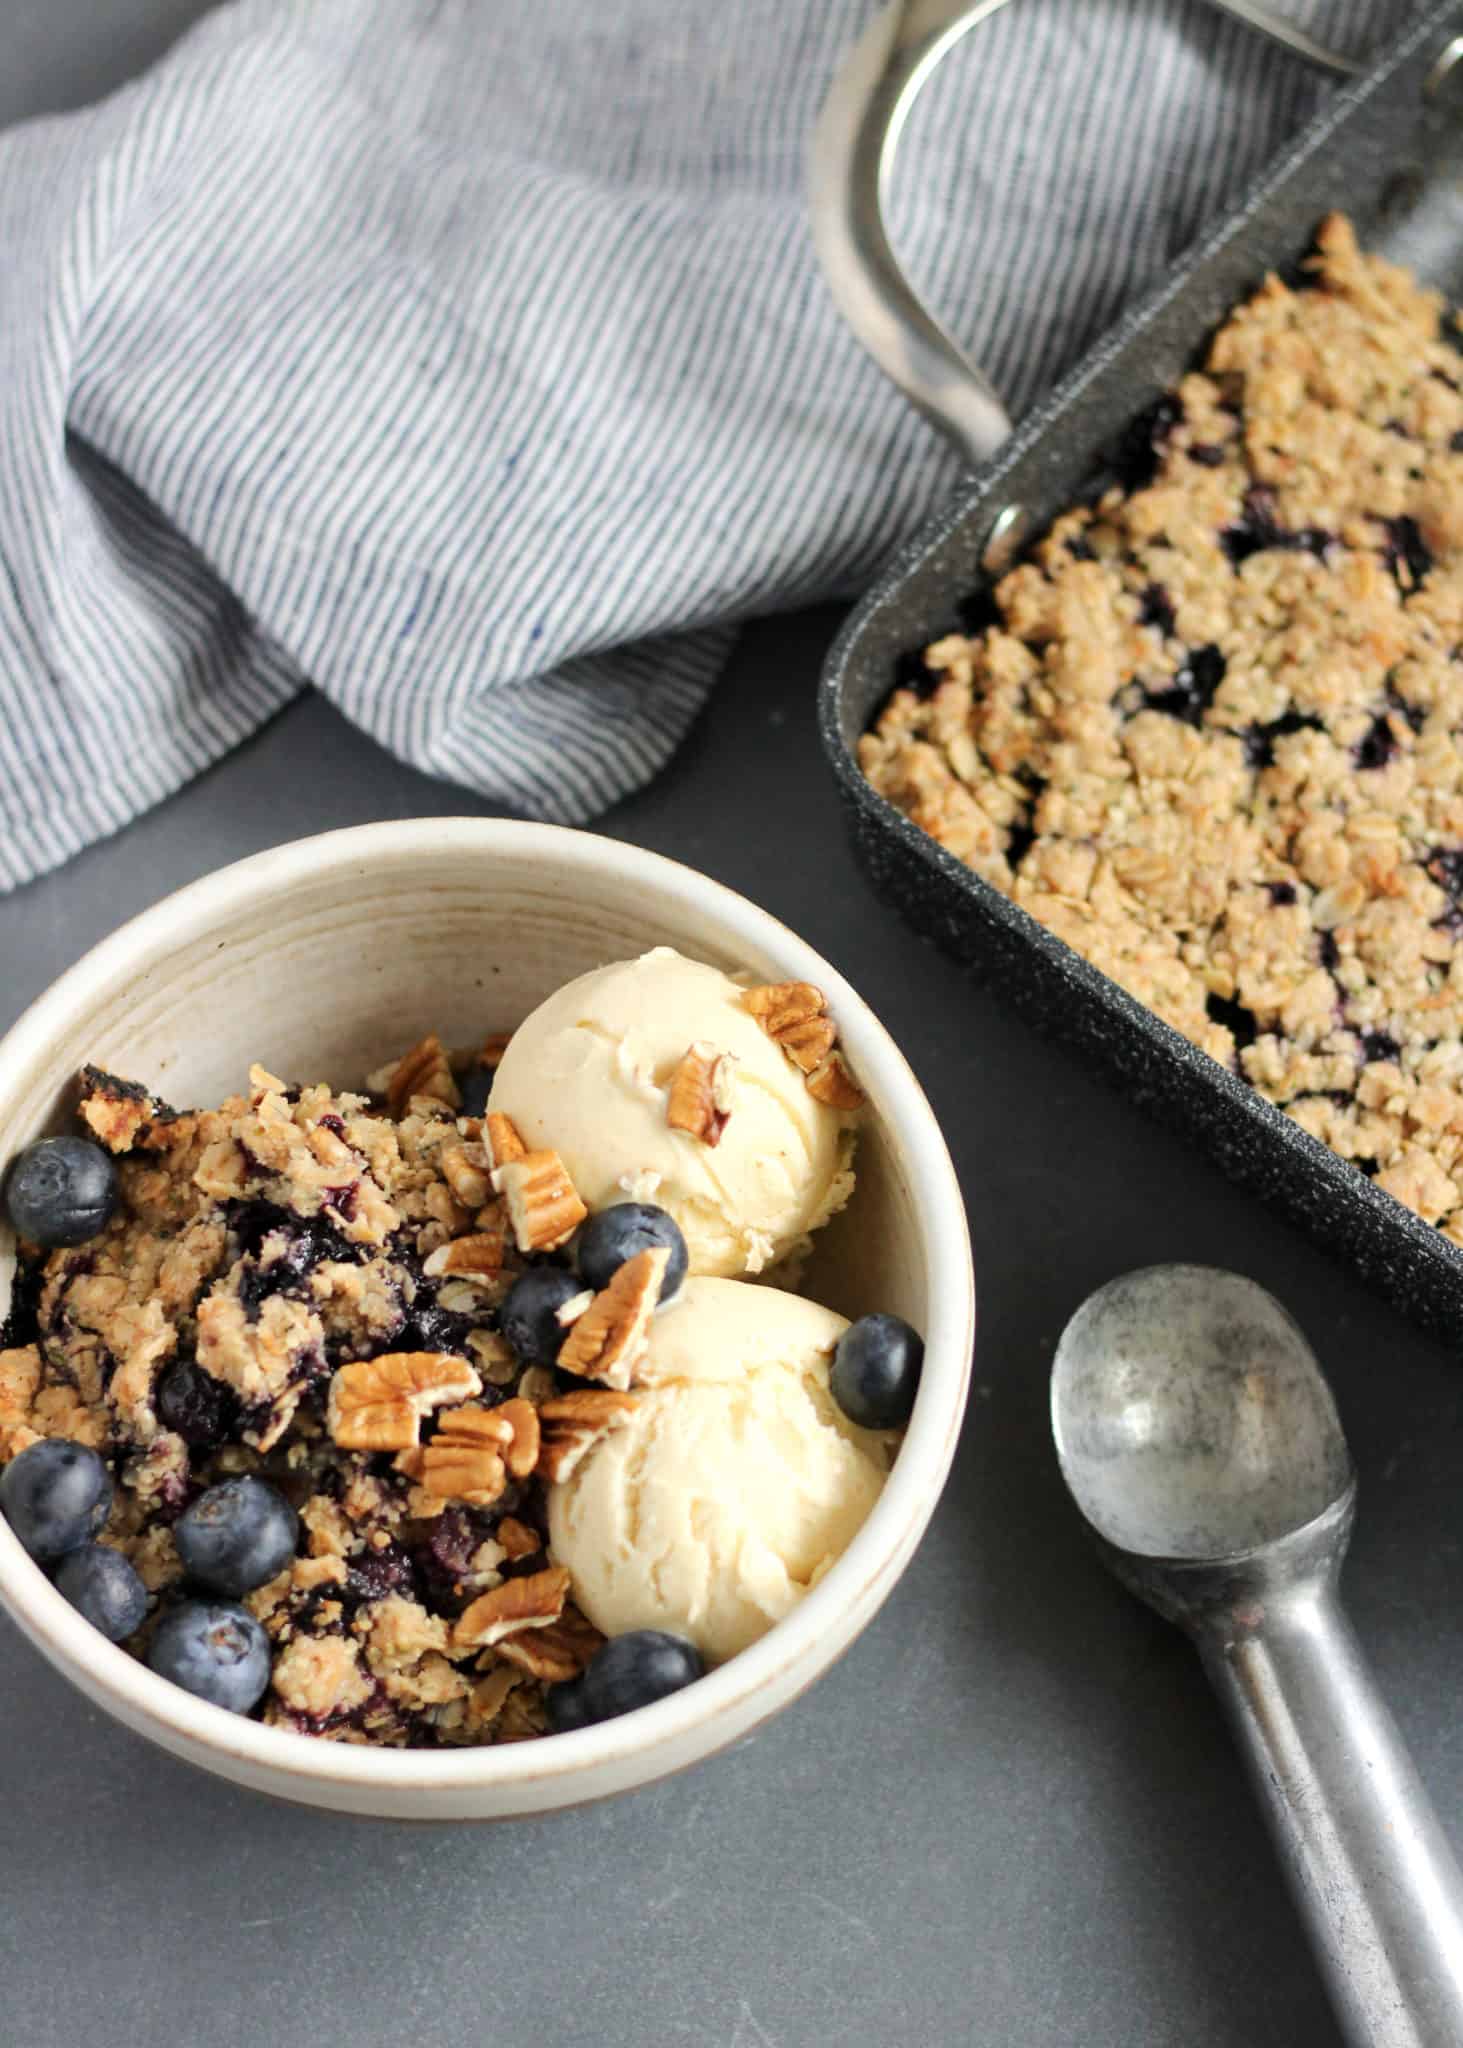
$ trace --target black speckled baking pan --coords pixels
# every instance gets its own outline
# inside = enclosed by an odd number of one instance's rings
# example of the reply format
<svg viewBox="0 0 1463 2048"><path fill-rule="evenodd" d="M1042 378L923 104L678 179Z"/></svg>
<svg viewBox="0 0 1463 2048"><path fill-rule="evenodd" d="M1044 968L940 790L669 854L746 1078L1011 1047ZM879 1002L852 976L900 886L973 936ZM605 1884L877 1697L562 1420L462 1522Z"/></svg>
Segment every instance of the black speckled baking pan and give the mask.
<svg viewBox="0 0 1463 2048"><path fill-rule="evenodd" d="M893 687L900 658L961 625L960 613L992 578L982 565L1007 508L1022 507L1029 534L1095 489L1124 429L1199 359L1209 333L1270 269L1287 270L1305 251L1322 216L1339 207L1355 219L1364 245L1395 257L1458 300L1463 288L1463 98L1438 85L1453 38L1463 36L1463 7L1454 2L1424 13L1355 85L1345 88L1149 297L1129 314L886 569L837 636L821 681L820 722L858 857L876 889L920 931L1000 990L1039 1028L1058 1035L1106 1069L1127 1096L1205 1149L1233 1179L1289 1216L1421 1325L1463 1339L1463 1251L1153 1014L907 820L863 780L853 749Z"/></svg>

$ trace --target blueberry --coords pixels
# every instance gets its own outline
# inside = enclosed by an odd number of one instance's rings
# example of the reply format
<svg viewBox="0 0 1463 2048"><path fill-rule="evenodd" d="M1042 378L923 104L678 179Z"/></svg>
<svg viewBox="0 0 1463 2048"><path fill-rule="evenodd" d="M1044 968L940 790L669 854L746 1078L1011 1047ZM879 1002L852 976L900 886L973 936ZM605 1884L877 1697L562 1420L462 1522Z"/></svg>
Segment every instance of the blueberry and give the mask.
<svg viewBox="0 0 1463 2048"><path fill-rule="evenodd" d="M443 1351L466 1356L468 1352L467 1338L479 1326L481 1319L478 1314L467 1314L444 1308L437 1299L437 1283L423 1280L416 1282L408 1315L392 1338L395 1349Z"/></svg>
<svg viewBox="0 0 1463 2048"><path fill-rule="evenodd" d="M177 1552L189 1577L209 1591L239 1597L274 1578L295 1553L299 1527L296 1512L274 1487L250 1474L231 1479L207 1489L181 1517L173 1530Z"/></svg>
<svg viewBox="0 0 1463 2048"><path fill-rule="evenodd" d="M560 1267L538 1267L529 1269L516 1280L500 1310L500 1328L521 1364L553 1365L567 1333L556 1314L573 1297L583 1291L584 1283Z"/></svg>
<svg viewBox="0 0 1463 2048"><path fill-rule="evenodd" d="M688 1261L686 1242L675 1220L664 1210L652 1204L626 1202L605 1209L592 1216L583 1226L574 1251L583 1283L598 1290L606 1286L622 1264L647 1248L668 1247L671 1256L661 1285L660 1300L669 1300L677 1293L687 1273Z"/></svg>
<svg viewBox="0 0 1463 2048"><path fill-rule="evenodd" d="M169 1366L159 1378L154 1397L155 1410L164 1427L180 1436L191 1448L210 1449L229 1435L236 1405L231 1390L192 1360L181 1359Z"/></svg>
<svg viewBox="0 0 1463 2048"><path fill-rule="evenodd" d="M344 1591L347 1598L364 1603L374 1602L397 1594L409 1599L416 1597L415 1577L411 1557L399 1543L391 1542L381 1549L367 1549L348 1560Z"/></svg>
<svg viewBox="0 0 1463 2048"><path fill-rule="evenodd" d="M680 1689L704 1675L704 1662L695 1647L683 1638L660 1630L639 1630L613 1637L595 1654L578 1684L583 1687L584 1719L598 1723L649 1704ZM576 1702L567 1703L572 1714Z"/></svg>
<svg viewBox="0 0 1463 2048"><path fill-rule="evenodd" d="M474 1065L463 1078L460 1084L460 1115L481 1118L487 1114L487 1105L496 1072L494 1068L482 1065Z"/></svg>
<svg viewBox="0 0 1463 2048"><path fill-rule="evenodd" d="M63 1438L44 1439L23 1450L0 1475L0 1510L27 1551L39 1560L59 1557L90 1541L105 1523L111 1506L113 1487L107 1469L95 1451Z"/></svg>
<svg viewBox="0 0 1463 2048"><path fill-rule="evenodd" d="M147 1654L148 1667L195 1696L236 1713L249 1713L268 1686L271 1668L269 1639L259 1622L242 1607L229 1602L186 1600L173 1609L159 1624Z"/></svg>
<svg viewBox="0 0 1463 2048"><path fill-rule="evenodd" d="M858 1426L874 1429L894 1428L907 1422L913 1407L925 1351L922 1340L908 1324L894 1315L878 1313L864 1316L853 1323L839 1341L830 1377L831 1391L846 1416Z"/></svg>
<svg viewBox="0 0 1463 2048"><path fill-rule="evenodd" d="M112 1158L96 1143L73 1135L37 1140L19 1153L13 1162L4 1189L5 1206L17 1236L48 1248L76 1246L96 1236L105 1228L115 1210L118 1198L118 1172Z"/></svg>
<svg viewBox="0 0 1463 2048"><path fill-rule="evenodd" d="M548 1687L545 1693L545 1707L550 1733L564 1733L588 1725L594 1717L590 1711L583 1676Z"/></svg>
<svg viewBox="0 0 1463 2048"><path fill-rule="evenodd" d="M118 1550L90 1542L66 1555L55 1574L55 1586L86 1620L110 1641L120 1642L139 1628L147 1612L147 1590L132 1564Z"/></svg>

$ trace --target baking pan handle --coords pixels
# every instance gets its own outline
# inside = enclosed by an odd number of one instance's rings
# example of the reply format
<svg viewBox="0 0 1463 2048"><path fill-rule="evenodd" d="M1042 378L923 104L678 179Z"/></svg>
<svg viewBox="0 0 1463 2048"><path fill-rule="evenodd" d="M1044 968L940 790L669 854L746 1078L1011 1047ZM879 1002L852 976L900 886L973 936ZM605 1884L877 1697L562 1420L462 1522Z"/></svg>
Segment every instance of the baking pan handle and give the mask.
<svg viewBox="0 0 1463 2048"><path fill-rule="evenodd" d="M933 317L907 281L886 232L885 206L905 122L924 83L958 40L1005 4L1006 0L896 0L878 15L839 68L814 133L810 164L811 212L815 245L833 297L851 328L889 378L954 444L972 467L986 460L1011 431L1010 418L990 381ZM1210 0L1222 9L1315 65L1344 76L1360 72L1360 63L1326 50L1256 0Z"/></svg>

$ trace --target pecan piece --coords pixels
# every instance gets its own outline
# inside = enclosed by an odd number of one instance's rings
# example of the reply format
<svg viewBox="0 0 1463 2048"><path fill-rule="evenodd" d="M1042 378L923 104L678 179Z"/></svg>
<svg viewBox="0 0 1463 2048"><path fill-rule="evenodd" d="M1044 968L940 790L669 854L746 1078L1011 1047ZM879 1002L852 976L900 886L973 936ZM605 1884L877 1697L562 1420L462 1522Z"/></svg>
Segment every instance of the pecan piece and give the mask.
<svg viewBox="0 0 1463 2048"><path fill-rule="evenodd" d="M473 1601L453 1625L451 1644L456 1651L493 1646L522 1630L546 1627L560 1619L569 1590L571 1576L565 1567L551 1566L540 1572L508 1580Z"/></svg>
<svg viewBox="0 0 1463 2048"><path fill-rule="evenodd" d="M494 1172L494 1184L503 1195L518 1248L524 1253L551 1251L565 1243L588 1213L556 1150L539 1150L511 1160Z"/></svg>
<svg viewBox="0 0 1463 2048"><path fill-rule="evenodd" d="M636 1408L636 1398L632 1393L594 1389L581 1389L544 1401L538 1412L543 1437L537 1468L539 1476L550 1482L566 1480L583 1455L600 1435L625 1423Z"/></svg>
<svg viewBox="0 0 1463 2048"><path fill-rule="evenodd" d="M762 1027L804 1073L810 1073L827 1058L835 1042L835 1027L826 1013L826 998L813 984L799 982L760 985L744 992L741 1005L756 1017Z"/></svg>
<svg viewBox="0 0 1463 2048"><path fill-rule="evenodd" d="M524 1157L528 1149L510 1118L499 1112L490 1112L484 1120L482 1138L491 1172L513 1161Z"/></svg>
<svg viewBox="0 0 1463 2048"><path fill-rule="evenodd" d="M473 1404L456 1407L443 1416L429 1443L402 1451L394 1461L396 1470L420 1483L430 1495L478 1506L489 1505L503 1493L509 1475L523 1479L534 1471L539 1457L541 1437L537 1413L532 1404L516 1397L491 1410ZM539 1538L533 1537L532 1549L540 1548Z"/></svg>
<svg viewBox="0 0 1463 2048"><path fill-rule="evenodd" d="M682 1130L709 1146L717 1145L732 1111L737 1060L734 1055L722 1053L706 1042L693 1042L670 1079L666 1121L671 1128Z"/></svg>
<svg viewBox="0 0 1463 2048"><path fill-rule="evenodd" d="M498 1642L495 1655L547 1685L578 1677L606 1639L571 1603L566 1605L557 1622Z"/></svg>
<svg viewBox="0 0 1463 2048"><path fill-rule="evenodd" d="M865 1100L864 1093L853 1079L841 1052L834 1050L807 1079L808 1092L826 1106L843 1111L858 1110Z"/></svg>
<svg viewBox="0 0 1463 2048"><path fill-rule="evenodd" d="M469 1281L498 1277L501 1272L506 1248L506 1218L501 1229L483 1231L453 1239L432 1252L422 1266L424 1274L431 1278L454 1277Z"/></svg>
<svg viewBox="0 0 1463 2048"><path fill-rule="evenodd" d="M419 1041L394 1063L385 1087L387 1105L393 1117L401 1118L415 1097L424 1098L428 1103L457 1109L460 1099L447 1054L438 1035L432 1032Z"/></svg>
<svg viewBox="0 0 1463 2048"><path fill-rule="evenodd" d="M559 1363L565 1371L602 1381L617 1390L629 1387L635 1368L647 1348L649 1328L670 1256L668 1248L659 1245L645 1250L623 1263L572 1326L561 1350Z"/></svg>
<svg viewBox="0 0 1463 2048"><path fill-rule="evenodd" d="M827 1055L834 1041L834 1028L826 1013L826 998L816 986L801 981L760 985L743 991L741 1005L754 1016L768 1034L804 1072L811 1071Z"/></svg>
<svg viewBox="0 0 1463 2048"><path fill-rule="evenodd" d="M543 1540L537 1532L528 1525L513 1516L504 1516L498 1524L496 1531L496 1538L509 1560L517 1560L536 1554L543 1546Z"/></svg>
<svg viewBox="0 0 1463 2048"><path fill-rule="evenodd" d="M508 1471L516 1479L526 1478L534 1471L539 1456L541 1433L538 1410L530 1402L519 1397L504 1402L498 1412L499 1419L510 1426L511 1438L504 1454Z"/></svg>
<svg viewBox="0 0 1463 2048"><path fill-rule="evenodd" d="M331 1379L326 1421L333 1440L342 1448L361 1450L404 1450L417 1445L421 1417L432 1409L469 1398L481 1392L480 1376L463 1359L446 1353L423 1351L392 1353L342 1366Z"/></svg>
<svg viewBox="0 0 1463 2048"><path fill-rule="evenodd" d="M814 985L800 982L761 985L743 992L742 1003L806 1076L809 1092L820 1104L848 1112L860 1108L865 1099L836 1046L836 1030L826 1011L826 998Z"/></svg>
<svg viewBox="0 0 1463 2048"><path fill-rule="evenodd" d="M405 1455L421 1468L411 1472L433 1496L479 1506L491 1505L504 1491L507 1478L505 1454L513 1439L513 1423L500 1412L469 1404L452 1410L443 1417L433 1438L423 1447Z"/></svg>
<svg viewBox="0 0 1463 2048"><path fill-rule="evenodd" d="M814 1071L831 1052L836 1040L835 1027L830 1017L821 1014L790 1026L778 1038L781 1048L806 1075Z"/></svg>
<svg viewBox="0 0 1463 2048"><path fill-rule="evenodd" d="M481 1209L488 1201L490 1192L489 1170L486 1152L480 1144L466 1143L445 1148L440 1157L440 1169L458 1202L466 1209L473 1211Z"/></svg>

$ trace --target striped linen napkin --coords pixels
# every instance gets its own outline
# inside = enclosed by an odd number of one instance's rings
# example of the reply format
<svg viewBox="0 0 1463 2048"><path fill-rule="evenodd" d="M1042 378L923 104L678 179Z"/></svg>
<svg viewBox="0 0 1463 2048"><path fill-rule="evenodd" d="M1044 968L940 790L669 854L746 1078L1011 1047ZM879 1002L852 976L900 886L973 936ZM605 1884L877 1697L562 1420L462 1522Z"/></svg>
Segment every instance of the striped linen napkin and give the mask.
<svg viewBox="0 0 1463 2048"><path fill-rule="evenodd" d="M126 823L241 740L309 683L406 762L530 815L579 823L641 784L669 757L720 671L741 620L851 590L954 481L954 461L845 334L816 273L802 206L806 139L837 59L874 12L871 0L338 0L243 0L208 17L153 73L91 111L25 124L0 142L0 886L16 886ZM1019 410L1030 402L1315 105L1324 87L1301 66L1192 0L1025 0L982 27L921 103L899 196L901 245L913 272ZM1404 0L1290 0L1311 32L1354 49L1408 11Z"/></svg>

